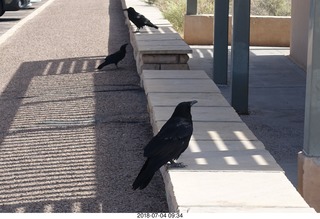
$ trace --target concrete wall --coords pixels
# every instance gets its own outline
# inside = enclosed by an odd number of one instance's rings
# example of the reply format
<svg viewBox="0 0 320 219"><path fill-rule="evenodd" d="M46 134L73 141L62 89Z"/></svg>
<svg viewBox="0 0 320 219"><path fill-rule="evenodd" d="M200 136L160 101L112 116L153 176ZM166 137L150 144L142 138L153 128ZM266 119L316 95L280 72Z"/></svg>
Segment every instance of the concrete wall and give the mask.
<svg viewBox="0 0 320 219"><path fill-rule="evenodd" d="M290 46L290 39L291 21L290 17L251 16L251 20L250 45L255 46ZM188 44L193 45L211 45L213 42L213 30L214 28L213 15L185 15L184 32L184 39ZM229 16L229 43L230 45L231 33L231 26L232 20Z"/></svg>
<svg viewBox="0 0 320 219"><path fill-rule="evenodd" d="M309 16L310 4L310 0L292 0L292 10L291 14L292 18L292 23L291 42L290 55L293 60L305 70L306 70L307 62L307 58L308 36Z"/></svg>

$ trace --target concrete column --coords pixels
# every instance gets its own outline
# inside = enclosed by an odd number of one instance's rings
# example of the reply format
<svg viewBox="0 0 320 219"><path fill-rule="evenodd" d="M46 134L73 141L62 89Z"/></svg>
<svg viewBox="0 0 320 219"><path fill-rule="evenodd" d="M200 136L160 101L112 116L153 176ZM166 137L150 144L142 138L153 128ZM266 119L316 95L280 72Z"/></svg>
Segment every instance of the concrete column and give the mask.
<svg viewBox="0 0 320 219"><path fill-rule="evenodd" d="M228 34L229 12L229 0L215 0L214 26L214 56L213 79L216 84L227 84L228 72Z"/></svg>
<svg viewBox="0 0 320 219"><path fill-rule="evenodd" d="M320 137L320 61L320 0L311 0L310 3L309 29L308 34L308 47L307 70L306 98L305 115L304 138L303 152L298 155L298 190L303 196L307 203L317 211L320 212Z"/></svg>
<svg viewBox="0 0 320 219"><path fill-rule="evenodd" d="M249 74L249 53L250 31L250 0L233 0L233 32L231 58L232 56L232 83L231 100L231 104L234 108L239 114L248 114L248 96Z"/></svg>
<svg viewBox="0 0 320 219"><path fill-rule="evenodd" d="M196 15L197 13L197 0L187 0L187 10L186 14L189 15Z"/></svg>
<svg viewBox="0 0 320 219"><path fill-rule="evenodd" d="M307 77L306 93L305 120L304 152L311 156L320 156L320 87L319 89L320 83L320 22L320 1L316 0L311 1L310 14L309 24L308 45Z"/></svg>

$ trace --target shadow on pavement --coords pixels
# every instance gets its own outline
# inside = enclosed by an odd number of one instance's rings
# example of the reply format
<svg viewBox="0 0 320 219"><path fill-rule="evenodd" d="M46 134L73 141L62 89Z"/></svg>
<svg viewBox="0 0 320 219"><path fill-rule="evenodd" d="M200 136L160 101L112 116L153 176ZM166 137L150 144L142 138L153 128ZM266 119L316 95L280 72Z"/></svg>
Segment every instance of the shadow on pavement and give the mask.
<svg viewBox="0 0 320 219"><path fill-rule="evenodd" d="M69 59L40 61L23 63L19 68L0 98L0 169L0 212L125 212L148 211L147 209L162 210L155 206L148 205L148 193L133 192L130 187L142 160L142 148L151 135L151 131L144 92L140 87L138 77L132 75L136 72L124 69L109 71L94 71L103 57L80 57ZM152 188L154 192L158 192L159 183L154 183ZM137 201L140 197L144 203L138 207Z"/></svg>

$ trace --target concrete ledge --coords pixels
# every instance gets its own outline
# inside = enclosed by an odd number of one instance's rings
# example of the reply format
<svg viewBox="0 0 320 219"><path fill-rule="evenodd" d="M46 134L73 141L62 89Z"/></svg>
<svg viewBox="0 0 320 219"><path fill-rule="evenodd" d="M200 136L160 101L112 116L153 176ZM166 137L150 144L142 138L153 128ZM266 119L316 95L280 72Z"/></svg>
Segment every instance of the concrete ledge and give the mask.
<svg viewBox="0 0 320 219"><path fill-rule="evenodd" d="M159 70L174 69L176 70L181 69L185 70L189 69L187 62L189 58L187 54L192 53L192 49L184 41L171 25L170 22L163 18L162 13L155 7L149 5L139 0L122 0L123 8L133 7L147 18L153 23L159 27L159 29L145 27L138 33L134 33L136 29L135 25L130 22L125 11L126 23L129 29L131 45L133 46L137 69L138 73L141 74L144 69Z"/></svg>
<svg viewBox="0 0 320 219"><path fill-rule="evenodd" d="M199 102L191 109L194 123L194 131L188 149L179 157L179 162L183 162L188 167L181 169L168 169L164 166L160 169L165 183L168 204L170 212L293 212L315 213L314 209L310 208L286 177L283 171L263 145L250 130L224 98L215 84L208 77L204 71L191 71L171 70L165 71L143 70L141 78L148 100L148 107L153 130L155 135L171 115L175 106L180 102L195 99Z"/></svg>

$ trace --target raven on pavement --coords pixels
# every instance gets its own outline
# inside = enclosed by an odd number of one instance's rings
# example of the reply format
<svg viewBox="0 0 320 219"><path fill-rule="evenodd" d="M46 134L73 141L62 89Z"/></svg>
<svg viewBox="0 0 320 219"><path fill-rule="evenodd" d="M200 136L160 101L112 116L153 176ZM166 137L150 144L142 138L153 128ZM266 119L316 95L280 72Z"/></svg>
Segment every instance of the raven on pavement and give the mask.
<svg viewBox="0 0 320 219"><path fill-rule="evenodd" d="M191 106L198 102L195 99L194 101L184 102L179 103L176 107L172 115L169 120L165 123L158 133L151 140L144 148L144 156L147 158L132 186L133 190L140 189L144 189L149 183L157 170L166 163L170 162L170 166L177 167L184 167L184 165L180 163L175 163L174 160L177 160L183 152L187 149L191 136L193 132L193 127L191 111Z"/></svg>
<svg viewBox="0 0 320 219"><path fill-rule="evenodd" d="M129 44L127 43L125 44L123 44L120 48L120 50L112 54L111 54L106 57L104 62L97 67L98 70L99 68L99 70L103 68L103 67L113 63L114 64L115 64L118 69L118 62L122 60L125 56L126 52L126 46Z"/></svg>
<svg viewBox="0 0 320 219"><path fill-rule="evenodd" d="M153 27L154 28L158 29L158 27L152 23L144 16L135 11L135 9L131 7L130 7L126 9L123 9L123 11L127 11L130 22L131 21L136 25L137 29L136 33L137 32L139 32L139 29L144 27L145 26Z"/></svg>

